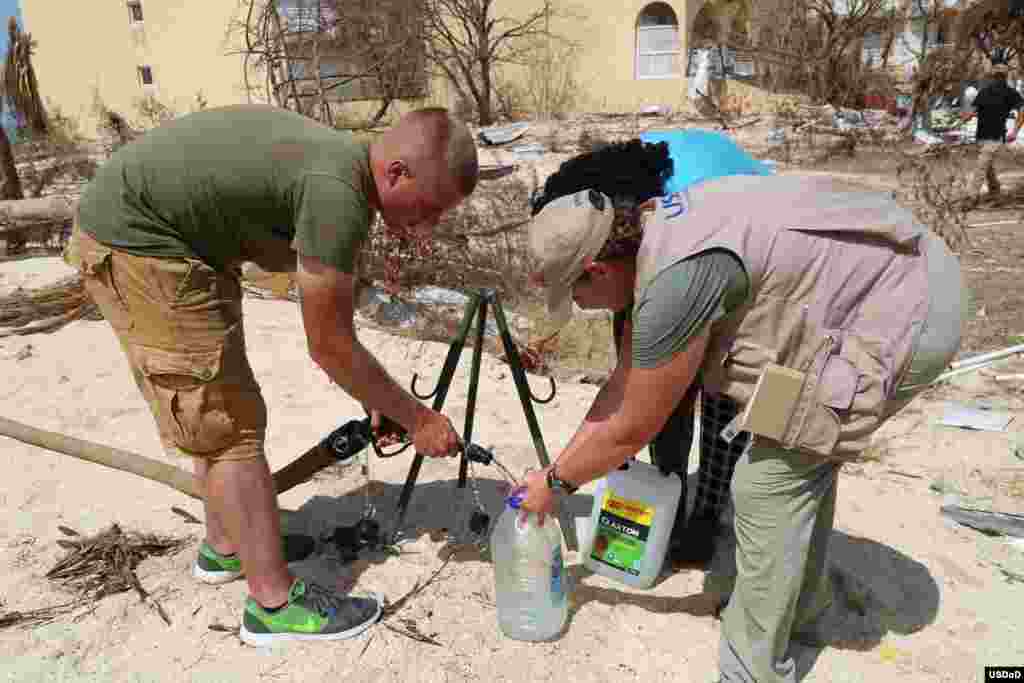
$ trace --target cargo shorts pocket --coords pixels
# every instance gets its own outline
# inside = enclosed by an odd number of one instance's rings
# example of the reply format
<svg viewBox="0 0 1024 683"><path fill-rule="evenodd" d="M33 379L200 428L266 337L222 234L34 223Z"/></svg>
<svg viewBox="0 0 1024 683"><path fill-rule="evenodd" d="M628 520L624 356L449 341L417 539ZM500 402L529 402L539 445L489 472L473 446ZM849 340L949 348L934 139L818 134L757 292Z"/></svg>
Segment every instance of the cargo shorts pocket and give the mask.
<svg viewBox="0 0 1024 683"><path fill-rule="evenodd" d="M80 234L76 247L75 262L82 276L85 289L104 317L114 329L122 331L131 329L133 325L131 314L123 296L117 287L113 262L114 250Z"/></svg>
<svg viewBox="0 0 1024 683"><path fill-rule="evenodd" d="M172 437L176 446L187 453L199 455L213 454L236 444L239 434L236 420L231 409L231 385L222 375L223 349L204 351L171 351L138 345L136 349L138 367L151 387L155 403L152 407L162 432Z"/></svg>

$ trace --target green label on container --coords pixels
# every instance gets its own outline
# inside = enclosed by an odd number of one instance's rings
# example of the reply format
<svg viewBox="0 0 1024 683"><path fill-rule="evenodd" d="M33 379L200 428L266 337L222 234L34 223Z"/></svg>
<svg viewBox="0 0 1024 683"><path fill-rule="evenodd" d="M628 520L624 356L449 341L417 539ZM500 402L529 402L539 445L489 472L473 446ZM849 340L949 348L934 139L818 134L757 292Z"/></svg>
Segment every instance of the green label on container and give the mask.
<svg viewBox="0 0 1024 683"><path fill-rule="evenodd" d="M654 513L653 508L642 503L625 499L606 491L603 499L598 520L591 556L595 560L634 576L639 576Z"/></svg>

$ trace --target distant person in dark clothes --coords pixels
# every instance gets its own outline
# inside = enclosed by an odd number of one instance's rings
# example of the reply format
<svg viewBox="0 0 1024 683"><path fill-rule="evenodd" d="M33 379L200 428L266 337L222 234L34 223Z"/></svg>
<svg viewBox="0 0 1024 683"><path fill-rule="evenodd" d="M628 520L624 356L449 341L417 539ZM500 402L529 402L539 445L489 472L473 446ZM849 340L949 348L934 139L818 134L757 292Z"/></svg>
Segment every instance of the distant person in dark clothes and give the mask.
<svg viewBox="0 0 1024 683"><path fill-rule="evenodd" d="M1005 150L1005 144L1014 142L1024 120L1024 97L1007 84L1008 66L1002 64L993 66L991 80L976 96L973 103L977 118L977 130L976 139L980 146L979 161L969 182L969 195L979 197L983 181L987 180L989 195L994 197L1000 194L1001 189L994 166L997 156ZM1006 120L1014 109L1019 113L1012 131L1006 132ZM967 114L966 118L971 118L975 114Z"/></svg>

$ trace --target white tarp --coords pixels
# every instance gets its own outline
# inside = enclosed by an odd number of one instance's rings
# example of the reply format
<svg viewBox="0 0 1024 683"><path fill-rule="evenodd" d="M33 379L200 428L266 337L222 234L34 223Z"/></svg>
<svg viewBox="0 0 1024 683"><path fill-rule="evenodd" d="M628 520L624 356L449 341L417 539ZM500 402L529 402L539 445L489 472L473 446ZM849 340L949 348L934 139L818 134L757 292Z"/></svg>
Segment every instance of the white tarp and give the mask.
<svg viewBox="0 0 1024 683"><path fill-rule="evenodd" d="M690 100L697 101L702 99L700 94L709 95L710 66L710 53L708 49L699 49L696 56L697 64L696 73L694 77L689 80L688 95Z"/></svg>

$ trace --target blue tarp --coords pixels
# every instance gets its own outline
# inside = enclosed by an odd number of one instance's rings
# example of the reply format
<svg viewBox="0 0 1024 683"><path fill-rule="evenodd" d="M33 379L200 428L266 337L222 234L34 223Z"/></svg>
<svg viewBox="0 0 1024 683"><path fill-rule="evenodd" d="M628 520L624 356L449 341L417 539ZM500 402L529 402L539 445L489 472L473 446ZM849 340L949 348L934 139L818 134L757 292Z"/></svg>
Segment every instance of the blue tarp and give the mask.
<svg viewBox="0 0 1024 683"><path fill-rule="evenodd" d="M737 175L771 175L773 171L771 166L751 157L729 137L717 132L699 129L682 129L669 131L645 132L640 135L641 140L648 143L667 142L673 163L674 171L666 186L666 192L676 192L701 182L724 176Z"/></svg>

